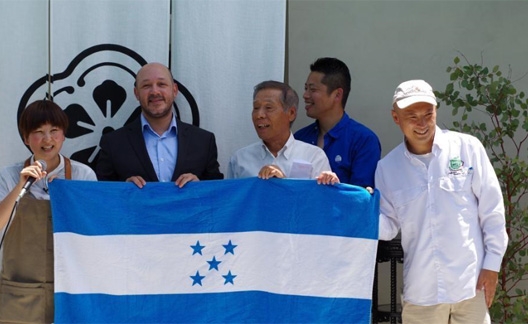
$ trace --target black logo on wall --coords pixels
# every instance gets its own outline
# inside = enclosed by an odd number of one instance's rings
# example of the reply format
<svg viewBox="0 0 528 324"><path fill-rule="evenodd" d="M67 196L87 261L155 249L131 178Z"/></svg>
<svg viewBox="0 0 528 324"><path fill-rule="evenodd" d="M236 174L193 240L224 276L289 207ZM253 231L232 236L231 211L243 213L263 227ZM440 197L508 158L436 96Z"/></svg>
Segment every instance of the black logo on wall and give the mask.
<svg viewBox="0 0 528 324"><path fill-rule="evenodd" d="M52 100L62 107L68 116L70 124L62 150L63 154L94 168L99 152L99 141L101 136L131 122L140 115L141 110L138 102L133 93L133 89L136 73L147 61L137 53L126 47L114 44L100 44L84 50L75 57L63 72L44 76L34 82L26 91L20 101L17 116L17 123L25 107L32 102L41 98L44 92L47 99ZM174 108L178 119L187 118L189 123L199 127L199 112L195 99L182 83L175 80L178 86L179 92ZM50 94L48 87L48 81L52 82Z"/></svg>

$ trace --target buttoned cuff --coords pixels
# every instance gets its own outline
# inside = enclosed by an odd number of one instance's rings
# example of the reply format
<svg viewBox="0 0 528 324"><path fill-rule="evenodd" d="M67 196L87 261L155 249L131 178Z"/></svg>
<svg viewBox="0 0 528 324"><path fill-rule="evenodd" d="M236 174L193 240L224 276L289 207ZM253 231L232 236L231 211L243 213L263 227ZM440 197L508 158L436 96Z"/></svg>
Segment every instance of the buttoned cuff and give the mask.
<svg viewBox="0 0 528 324"><path fill-rule="evenodd" d="M485 269L494 271L498 272L500 271L500 267L503 259L501 255L492 254L488 253L485 257L482 268Z"/></svg>

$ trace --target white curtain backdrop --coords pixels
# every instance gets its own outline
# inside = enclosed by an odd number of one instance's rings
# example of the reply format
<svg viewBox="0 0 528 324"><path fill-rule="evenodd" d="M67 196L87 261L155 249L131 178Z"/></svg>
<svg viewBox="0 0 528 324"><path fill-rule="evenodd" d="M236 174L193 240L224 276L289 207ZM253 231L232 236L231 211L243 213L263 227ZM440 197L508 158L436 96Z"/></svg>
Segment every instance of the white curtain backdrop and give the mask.
<svg viewBox="0 0 528 324"><path fill-rule="evenodd" d="M30 153L18 135L17 114L32 101L50 96L68 113L71 124L63 150L65 155L94 166L100 137L103 133L122 126L139 106L133 94L134 75L143 63L154 61L169 65L182 90L176 101L178 111L182 120L214 132L217 138L221 170L225 172L229 157L237 149L257 140L250 117L253 87L262 80L284 80L286 23L286 0L230 1L198 0L0 0L0 38L2 45L0 56L0 89L2 96L0 137L13 139L0 142L0 167L25 159ZM199 117L191 114L195 101L199 110ZM53 80L51 86L47 81L50 74Z"/></svg>
<svg viewBox="0 0 528 324"><path fill-rule="evenodd" d="M48 74L48 35L47 31L48 21L48 2L40 0L0 0L0 101L0 168L24 159L28 157L30 153L18 136L17 117L17 112L20 100L27 88L36 80ZM41 88L34 96L44 98L46 90Z"/></svg>
<svg viewBox="0 0 528 324"><path fill-rule="evenodd" d="M173 20L171 38L171 52L172 70L175 78L181 82L192 92L200 111L200 126L216 134L221 170L225 173L230 156L235 150L258 140L251 119L253 87L261 81L270 80L284 81L286 22L286 0L265 0L253 1L241 0L219 1L195 0L173 0ZM190 109L182 109L182 120L190 120L185 114ZM177 100L178 106L186 106L181 95Z"/></svg>
<svg viewBox="0 0 528 324"><path fill-rule="evenodd" d="M67 113L70 119L70 127L62 153L94 167L100 137L105 132L122 126L138 106L133 91L135 73L145 62L156 61L169 64L170 0L147 1L83 0L15 1L1 1L1 20L5 27L0 30L5 50L12 47L13 51L2 51L0 61L3 65L0 82L3 98L9 98L7 115L0 128L3 138L13 138L13 142L2 141L2 153L0 162L2 166L22 160L30 154L19 138L17 128L17 111L35 100L51 96ZM46 76L49 72L53 80L50 88Z"/></svg>

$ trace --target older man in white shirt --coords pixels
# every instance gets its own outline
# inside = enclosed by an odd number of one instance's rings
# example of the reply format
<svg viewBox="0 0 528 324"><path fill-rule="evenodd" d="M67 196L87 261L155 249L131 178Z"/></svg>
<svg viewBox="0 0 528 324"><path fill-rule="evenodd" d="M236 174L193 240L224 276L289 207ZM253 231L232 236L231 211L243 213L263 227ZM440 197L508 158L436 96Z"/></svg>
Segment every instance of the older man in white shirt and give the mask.
<svg viewBox="0 0 528 324"><path fill-rule="evenodd" d="M240 149L232 155L228 169L228 178L244 178L257 176L264 179L275 178L295 178L316 179L321 184L332 184L340 182L337 175L331 171L328 159L322 149L314 145L308 144L294 139L290 129L291 125L296 117L299 99L295 91L287 84L276 81L264 81L255 86L253 97L253 103L252 118L255 129L261 141Z"/></svg>

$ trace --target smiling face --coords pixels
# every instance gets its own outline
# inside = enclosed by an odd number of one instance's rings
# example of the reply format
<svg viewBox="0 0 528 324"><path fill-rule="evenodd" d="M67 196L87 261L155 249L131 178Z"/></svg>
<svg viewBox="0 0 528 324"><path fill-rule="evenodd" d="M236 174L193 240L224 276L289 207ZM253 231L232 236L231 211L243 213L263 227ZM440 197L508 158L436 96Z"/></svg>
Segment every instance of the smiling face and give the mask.
<svg viewBox="0 0 528 324"><path fill-rule="evenodd" d="M47 165L47 171L52 171L59 165L60 159L59 154L65 139L65 135L69 125L68 117L64 111L54 102L47 100L37 100L26 107L22 113L19 122L19 130L24 142L34 154L35 160L45 160Z"/></svg>
<svg viewBox="0 0 528 324"><path fill-rule="evenodd" d="M436 128L436 106L425 102L418 102L400 110L395 104L392 111L392 116L394 121L400 128L404 134L409 151L415 154L425 154L431 152Z"/></svg>
<svg viewBox="0 0 528 324"><path fill-rule="evenodd" d="M139 71L136 78L136 87L133 89L135 94L140 103L142 111L147 120L154 119L160 119L169 116L172 110L173 103L178 91L177 86L172 77L169 71L164 65L157 63L151 63L142 67Z"/></svg>
<svg viewBox="0 0 528 324"><path fill-rule="evenodd" d="M336 106L340 106L341 100L342 89L338 88L328 94L328 87L321 82L324 77L324 74L319 72L311 72L309 75L305 84L305 89L303 96L307 116L316 119L318 119L331 112Z"/></svg>
<svg viewBox="0 0 528 324"><path fill-rule="evenodd" d="M264 89L257 92L254 99L253 104L252 118L255 129L258 135L265 143L282 142L286 142L290 134L290 125L295 119L296 115L296 111L294 107L287 107L285 110L281 101L282 91L278 89Z"/></svg>
<svg viewBox="0 0 528 324"><path fill-rule="evenodd" d="M65 140L65 136L64 131L60 127L51 125L50 123L46 123L31 131L29 133L24 140L25 144L29 146L34 155L35 160L43 160L50 162L58 159L58 156Z"/></svg>

